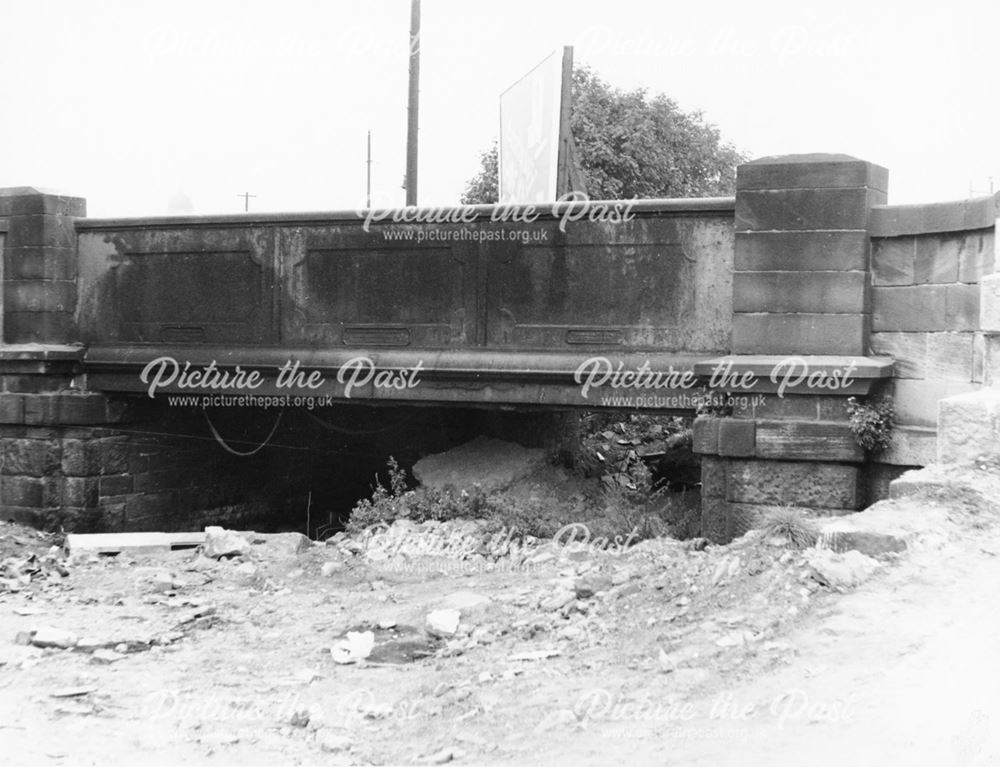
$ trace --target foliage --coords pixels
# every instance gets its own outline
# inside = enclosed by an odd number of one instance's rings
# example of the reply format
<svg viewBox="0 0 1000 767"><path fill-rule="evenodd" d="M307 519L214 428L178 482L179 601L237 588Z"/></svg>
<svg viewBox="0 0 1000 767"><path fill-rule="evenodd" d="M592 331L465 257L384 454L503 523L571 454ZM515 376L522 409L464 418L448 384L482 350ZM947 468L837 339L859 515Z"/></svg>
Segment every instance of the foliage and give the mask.
<svg viewBox="0 0 1000 767"><path fill-rule="evenodd" d="M701 112L685 112L672 100L661 94L650 97L644 89L623 91L608 84L586 66L573 71L571 128L587 188L587 194L590 199L675 198L732 194L735 188L735 167L747 158L731 144L723 141L717 128L706 122ZM497 202L497 147L495 141L493 147L482 155L480 172L468 184L461 201L466 204Z"/></svg>
<svg viewBox="0 0 1000 767"><path fill-rule="evenodd" d="M888 396L882 396L867 402L859 402L854 396L848 399L846 405L849 417L849 425L857 443L866 451L873 452L884 450L890 446L891 442L892 421L894 414L893 400Z"/></svg>
<svg viewBox="0 0 1000 767"><path fill-rule="evenodd" d="M462 204L494 203L499 200L498 183L498 150L497 143L494 139L492 147L481 155L481 168L478 174L467 183L466 189L461 198Z"/></svg>
<svg viewBox="0 0 1000 767"><path fill-rule="evenodd" d="M507 531L512 539L522 539L526 536L550 538L566 525L583 522L593 535L610 538L634 536L634 541L665 534L669 530L672 514L670 499L661 492L653 490L651 473L640 460L633 470L633 487L609 487L595 504L581 501L556 503L522 499L503 492L486 493L480 488L459 491L452 487L441 489L421 487L407 490L405 473L390 459L388 488L381 482L374 488L372 496L357 503L346 526L347 533L358 534L371 527L389 525L402 518L417 523L432 520L443 521L463 519L484 521L484 534Z"/></svg>
<svg viewBox="0 0 1000 767"><path fill-rule="evenodd" d="M802 511L789 507L769 511L762 527L766 536L786 538L792 548L801 550L814 546L818 540L819 532L815 522L804 515Z"/></svg>

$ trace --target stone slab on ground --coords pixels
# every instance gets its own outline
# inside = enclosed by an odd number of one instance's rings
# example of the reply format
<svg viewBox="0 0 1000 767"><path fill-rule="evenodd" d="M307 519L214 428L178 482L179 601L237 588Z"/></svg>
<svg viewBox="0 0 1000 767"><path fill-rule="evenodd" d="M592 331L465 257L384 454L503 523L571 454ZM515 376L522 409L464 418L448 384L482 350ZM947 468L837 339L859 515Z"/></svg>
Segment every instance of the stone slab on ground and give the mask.
<svg viewBox="0 0 1000 767"><path fill-rule="evenodd" d="M505 489L528 476L545 463L547 453L541 448L527 448L511 442L480 436L473 440L445 452L424 457L413 466L413 474L423 486L436 489L442 489L449 485L459 490L469 489L477 485L487 492Z"/></svg>
<svg viewBox="0 0 1000 767"><path fill-rule="evenodd" d="M867 510L853 514L819 520L820 534L820 546L838 552L854 550L871 557L906 550L911 542L923 534L942 531L947 521L947 513L941 508L929 507L917 513L910 508L889 502L882 502Z"/></svg>
<svg viewBox="0 0 1000 767"><path fill-rule="evenodd" d="M205 532L175 533L147 532L130 532L126 533L90 534L79 534L71 533L66 536L65 547L70 554L78 553L109 554L125 552L138 553L163 552L178 548L193 547L203 544L205 540Z"/></svg>

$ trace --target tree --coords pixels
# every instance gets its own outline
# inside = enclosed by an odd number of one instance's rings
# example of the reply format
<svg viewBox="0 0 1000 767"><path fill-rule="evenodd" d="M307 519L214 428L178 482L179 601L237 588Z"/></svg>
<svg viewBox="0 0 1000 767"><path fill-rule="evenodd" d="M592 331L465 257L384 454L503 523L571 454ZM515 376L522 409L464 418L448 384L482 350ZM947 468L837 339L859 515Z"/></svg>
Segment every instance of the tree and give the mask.
<svg viewBox="0 0 1000 767"><path fill-rule="evenodd" d="M494 203L499 200L498 181L498 147L495 139L491 148L481 154L481 168L478 174L467 183L466 189L461 198L462 204Z"/></svg>
<svg viewBox="0 0 1000 767"><path fill-rule="evenodd" d="M747 159L730 143L724 142L717 128L706 122L700 112L683 112L673 100L661 94L649 97L644 89L625 92L603 81L586 66L573 71L571 128L590 199L669 198L726 195L734 192L736 166ZM492 148L482 154L480 171L468 184L462 198L463 203L497 202L498 198L498 175L497 147L495 141Z"/></svg>

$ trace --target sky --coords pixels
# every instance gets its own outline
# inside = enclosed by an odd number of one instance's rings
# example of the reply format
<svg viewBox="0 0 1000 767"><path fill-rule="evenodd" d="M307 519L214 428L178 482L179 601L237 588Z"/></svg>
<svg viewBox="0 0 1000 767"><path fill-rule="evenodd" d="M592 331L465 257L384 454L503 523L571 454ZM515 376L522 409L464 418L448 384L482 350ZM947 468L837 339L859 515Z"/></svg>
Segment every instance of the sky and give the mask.
<svg viewBox="0 0 1000 767"><path fill-rule="evenodd" d="M241 213L248 192L251 212L350 210L365 204L365 135L371 130L373 205L384 208L403 204L410 0L241 0L102 1L90 0L0 0L0 187L34 186L86 197L91 217L163 215L183 196L197 213ZM572 44L576 64L587 64L614 86L666 94L686 110L699 110L731 142L752 157L812 152L846 153L890 168L890 204L959 199L1000 187L1000 102L994 82L1000 4L986 0L821 3L642 0L505 0L501 2L422 0L419 204L454 205L498 131L499 94L553 50Z"/></svg>

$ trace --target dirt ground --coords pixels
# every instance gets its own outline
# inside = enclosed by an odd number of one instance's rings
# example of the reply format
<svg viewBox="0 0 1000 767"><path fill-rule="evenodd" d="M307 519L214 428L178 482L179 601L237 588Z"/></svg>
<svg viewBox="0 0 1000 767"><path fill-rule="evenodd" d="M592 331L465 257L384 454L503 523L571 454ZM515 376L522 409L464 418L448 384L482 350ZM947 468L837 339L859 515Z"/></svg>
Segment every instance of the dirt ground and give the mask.
<svg viewBox="0 0 1000 767"><path fill-rule="evenodd" d="M224 765L440 764L693 765L877 764L1000 765L999 614L995 607L1000 576L996 494L983 499L893 501L912 514L934 514L941 522L911 541L906 553L882 557L877 570L858 587L838 587L809 564L811 553L796 552L754 533L727 546L704 547L661 539L629 548L552 546L496 562L478 555L462 559L438 549L423 557L346 539L296 552L288 536L263 537L244 555L216 560L195 551L44 560L52 540L11 525L0 526L0 560L12 565L36 552L35 575L0 591L0 764L11 765L215 764ZM384 651L354 663L340 664L334 656L351 629L371 633ZM429 636L423 631L429 611L458 607L462 620L454 634ZM71 649L34 646L51 629L72 633ZM410 531L412 537L441 535L430 526Z"/></svg>

